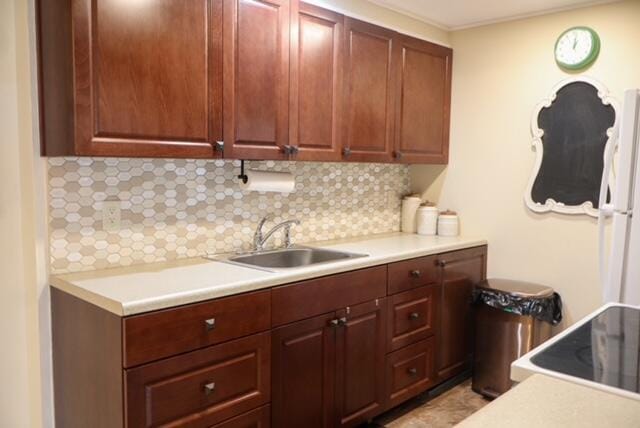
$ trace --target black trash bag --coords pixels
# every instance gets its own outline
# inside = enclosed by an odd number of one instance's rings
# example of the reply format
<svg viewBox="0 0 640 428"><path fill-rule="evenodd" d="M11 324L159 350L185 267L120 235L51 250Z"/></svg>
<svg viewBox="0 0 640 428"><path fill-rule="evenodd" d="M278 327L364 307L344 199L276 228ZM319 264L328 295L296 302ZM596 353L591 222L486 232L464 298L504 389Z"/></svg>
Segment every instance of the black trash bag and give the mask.
<svg viewBox="0 0 640 428"><path fill-rule="evenodd" d="M523 315L532 316L537 319L556 325L560 323L562 319L562 303L560 295L554 292L552 296L541 298L536 298L519 296L503 292L498 290L476 289L474 292L473 300L475 304L483 303L494 308L519 315Z"/></svg>

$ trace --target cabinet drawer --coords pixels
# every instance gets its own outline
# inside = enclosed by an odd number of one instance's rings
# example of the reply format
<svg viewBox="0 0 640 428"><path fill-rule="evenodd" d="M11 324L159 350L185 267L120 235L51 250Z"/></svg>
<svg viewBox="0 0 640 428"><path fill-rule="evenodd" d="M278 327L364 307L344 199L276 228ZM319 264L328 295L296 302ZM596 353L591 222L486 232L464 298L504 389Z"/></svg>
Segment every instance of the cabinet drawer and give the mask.
<svg viewBox="0 0 640 428"><path fill-rule="evenodd" d="M270 413L270 405L265 405L265 406L255 409L214 426L211 428L268 428L271 426L270 421L271 418Z"/></svg>
<svg viewBox="0 0 640 428"><path fill-rule="evenodd" d="M378 266L365 269L333 275L276 288L272 289L272 325L277 326L303 319L309 318L342 308L373 300L386 296L387 266Z"/></svg>
<svg viewBox="0 0 640 428"><path fill-rule="evenodd" d="M270 329L270 290L242 295L224 298L125 318L123 322L123 361L126 368L201 348L232 339Z"/></svg>
<svg viewBox="0 0 640 428"><path fill-rule="evenodd" d="M431 284L438 282L438 275L437 256L429 256L393 263L388 265L388 294L393 294Z"/></svg>
<svg viewBox="0 0 640 428"><path fill-rule="evenodd" d="M126 397L127 410L126 418L128 427L185 426L208 426L235 416L266 403L270 400L270 333L267 332L222 344L125 371Z"/></svg>
<svg viewBox="0 0 640 428"><path fill-rule="evenodd" d="M435 380L434 371L434 337L427 339L390 354L387 357L387 374L386 378L387 386L387 408L391 408L412 397L424 391L433 385Z"/></svg>
<svg viewBox="0 0 640 428"><path fill-rule="evenodd" d="M427 286L395 295L390 297L390 301L388 323L388 350L393 351L420 340L427 338L435 333L435 305L437 301L437 286Z"/></svg>

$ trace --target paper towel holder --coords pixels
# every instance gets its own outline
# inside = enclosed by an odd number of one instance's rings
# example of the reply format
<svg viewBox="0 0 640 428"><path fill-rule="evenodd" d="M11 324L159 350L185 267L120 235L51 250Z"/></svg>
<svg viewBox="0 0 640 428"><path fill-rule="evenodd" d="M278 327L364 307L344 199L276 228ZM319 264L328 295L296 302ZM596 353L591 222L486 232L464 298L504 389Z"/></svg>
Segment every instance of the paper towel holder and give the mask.
<svg viewBox="0 0 640 428"><path fill-rule="evenodd" d="M244 165L245 160L241 160L241 168L240 175L239 175L236 177L243 181L242 182L246 184L248 180L248 176L245 174Z"/></svg>

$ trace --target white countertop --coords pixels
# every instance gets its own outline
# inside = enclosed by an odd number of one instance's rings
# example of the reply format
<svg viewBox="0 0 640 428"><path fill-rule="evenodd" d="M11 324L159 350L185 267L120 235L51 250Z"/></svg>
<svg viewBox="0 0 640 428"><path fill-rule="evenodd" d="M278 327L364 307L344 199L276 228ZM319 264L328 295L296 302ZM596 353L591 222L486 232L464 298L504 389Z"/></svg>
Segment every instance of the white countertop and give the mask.
<svg viewBox="0 0 640 428"><path fill-rule="evenodd" d="M511 428L515 427L522 428L603 428L608 427L617 428L640 427L640 402L573 383L542 375L537 374L532 376L458 424L458 428Z"/></svg>
<svg viewBox="0 0 640 428"><path fill-rule="evenodd" d="M541 374L574 383L605 392L640 401L640 394L629 391L604 384L584 379L539 367L532 362L531 358L537 354L563 338L611 306L633 306L616 303L610 303L601 307L552 338L535 348L512 363L510 374L511 379L517 382L521 382L535 374ZM637 425L640 426L640 420Z"/></svg>
<svg viewBox="0 0 640 428"><path fill-rule="evenodd" d="M451 237L423 236L398 232L353 239L310 244L316 247L368 254L368 257L357 258L276 272L270 272L202 258L187 259L169 262L138 265L129 267L54 276L50 280L52 286L121 316L126 316L250 291L327 275L433 254L473 247L487 244L486 240L466 237Z"/></svg>

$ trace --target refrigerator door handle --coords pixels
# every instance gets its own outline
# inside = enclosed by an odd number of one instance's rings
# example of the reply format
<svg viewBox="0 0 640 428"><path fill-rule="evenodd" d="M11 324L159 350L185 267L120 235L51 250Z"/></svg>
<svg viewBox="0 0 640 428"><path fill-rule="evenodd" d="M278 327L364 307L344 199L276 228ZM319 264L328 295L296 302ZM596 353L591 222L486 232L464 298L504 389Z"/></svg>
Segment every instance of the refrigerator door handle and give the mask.
<svg viewBox="0 0 640 428"><path fill-rule="evenodd" d="M614 211L614 205L607 201L607 195L609 188L610 180L610 176L612 172L614 154L618 144L618 134L616 130L612 139L613 144L610 145L605 152L599 199L598 231L599 249L599 266L600 278L603 289L606 295L608 274L607 270L608 258L606 252L605 233L606 219L612 216ZM610 201L613 201L613 194L611 194Z"/></svg>

